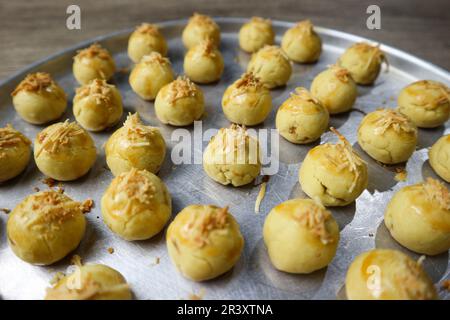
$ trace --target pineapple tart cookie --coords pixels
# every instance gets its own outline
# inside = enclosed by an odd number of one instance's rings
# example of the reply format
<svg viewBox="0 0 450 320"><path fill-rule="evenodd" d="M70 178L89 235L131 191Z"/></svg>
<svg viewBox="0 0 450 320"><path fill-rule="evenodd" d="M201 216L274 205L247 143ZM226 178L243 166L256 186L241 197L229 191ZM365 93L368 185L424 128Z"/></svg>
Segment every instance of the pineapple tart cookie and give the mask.
<svg viewBox="0 0 450 320"><path fill-rule="evenodd" d="M270 19L264 19L260 17L253 17L250 21L246 22L241 28L238 35L240 48L244 51L249 53L253 53L264 47L266 45L273 45L275 40L275 35L274 31L272 27L272 23Z"/></svg>
<svg viewBox="0 0 450 320"><path fill-rule="evenodd" d="M202 281L215 278L230 270L236 263L239 259L244 245L244 240L237 222L228 210L228 207L220 208L213 205L190 205L177 214L175 218L168 228L166 239L169 255L172 261L182 275L194 281Z"/></svg>
<svg viewBox="0 0 450 320"><path fill-rule="evenodd" d="M13 178L17 176L24 171L29 162L31 155L31 150L30 146L31 142L27 137L20 132L16 130L9 124L5 127L0 129L0 183Z"/></svg>
<svg viewBox="0 0 450 320"><path fill-rule="evenodd" d="M188 22L182 33L182 40L185 47L189 49L197 45L206 40L210 40L214 45L214 46L219 47L220 43L220 28L214 21L211 17L202 14L194 13Z"/></svg>
<svg viewBox="0 0 450 320"><path fill-rule="evenodd" d="M224 67L224 61L222 55L211 40L207 40L196 45L190 48L185 56L183 65L185 74L194 82L202 84L206 84L218 81L223 73Z"/></svg>
<svg viewBox="0 0 450 320"><path fill-rule="evenodd" d="M339 240L339 229L338 225L330 212L321 205L310 199L292 199L275 206L270 212L266 218L263 230L264 241L268 251L270 259L275 268L281 271L292 273L307 274L326 267L331 261L335 255Z"/></svg>
<svg viewBox="0 0 450 320"><path fill-rule="evenodd" d="M139 62L143 56L150 54L152 52L159 52L163 57L167 55L168 48L167 43L164 37L160 31L157 25L147 23L143 23L139 26L138 26L130 36L128 42L128 55L131 60L135 63Z"/></svg>
<svg viewBox="0 0 450 320"><path fill-rule="evenodd" d="M166 152L166 146L165 141L158 128L144 125L140 119L138 113L130 114L122 127L115 131L107 141L105 145L106 162L115 177L122 173L129 171L133 168L140 170L146 170L152 173L158 172L164 160Z"/></svg>
<svg viewBox="0 0 450 320"><path fill-rule="evenodd" d="M63 89L51 78L50 74L42 72L28 74L19 84L11 94L14 107L17 112L22 119L32 124L44 124L60 118L65 111L67 106L67 97Z"/></svg>
<svg viewBox="0 0 450 320"><path fill-rule="evenodd" d="M301 63L311 63L318 60L322 51L322 42L320 36L314 31L314 27L310 20L305 20L300 22L299 22L293 27L289 29L284 33L281 44L283 50L291 61Z"/></svg>
<svg viewBox="0 0 450 320"><path fill-rule="evenodd" d="M91 46L85 49L78 51L77 55L74 57L73 70L74 78L82 85L86 84L95 79L102 79L107 81L111 79L116 70L115 62L109 52L98 44L92 44Z"/></svg>
<svg viewBox="0 0 450 320"><path fill-rule="evenodd" d="M450 135L445 135L438 140L431 148L429 151L429 162L431 166L438 175L444 180L450 184Z"/></svg>

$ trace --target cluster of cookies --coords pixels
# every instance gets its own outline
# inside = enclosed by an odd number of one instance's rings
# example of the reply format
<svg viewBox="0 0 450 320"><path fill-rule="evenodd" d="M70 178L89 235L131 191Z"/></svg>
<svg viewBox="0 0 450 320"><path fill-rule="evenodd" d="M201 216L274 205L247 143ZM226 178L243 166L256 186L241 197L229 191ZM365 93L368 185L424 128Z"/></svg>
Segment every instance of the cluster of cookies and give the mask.
<svg viewBox="0 0 450 320"><path fill-rule="evenodd" d="M247 133L245 127L263 123L273 108L270 89L285 85L292 75L292 63L312 63L319 59L323 44L310 21L303 21L286 31L279 47L275 45L275 34L270 20L253 18L238 31L241 50L252 54L246 72L226 89L222 98L223 114L233 124L228 128L221 128L209 143L203 154L203 168L209 177L224 185L241 186L251 183L261 172L258 140ZM307 154L299 170L299 181L303 190L311 199L293 199L275 206L265 219L263 235L270 259L276 269L286 272L307 274L325 267L334 259L339 242L339 228L332 214L325 207L350 205L366 188L369 180L367 165L338 131L331 129L340 139L336 144L326 143L313 148ZM220 50L220 28L210 17L194 13L183 32L182 39L187 51L184 60L184 76L176 78L167 55L169 45L156 25L142 24L130 35L127 54L135 64L129 76L130 87L143 100L154 100L155 114L161 123L177 126L187 126L204 116L204 95L198 84L214 83L220 79L224 69L224 62ZM165 159L166 144L158 128L145 125L137 113L129 115L124 124L111 135L105 145L106 163L115 177L100 200L104 223L116 234L128 241L149 239L162 231L172 215L171 195L163 181L156 175ZM76 180L86 174L96 161L96 147L88 131L103 131L117 124L123 113L122 98L117 88L109 82L117 69L111 54L96 43L74 56L73 75L80 84L73 100L73 111L76 121L54 123L40 132L34 142L34 158L39 171L58 181ZM369 85L374 83L386 58L380 47L358 42L346 50L336 63L316 76L309 89L298 87L277 110L275 125L280 135L293 144L306 144L319 139L329 126L330 115L351 111L357 97L357 85ZM177 269L186 277L196 281L212 279L230 270L239 259L243 249L244 240L237 222L227 208L210 205L190 205L182 210L168 227L166 237L168 252ZM78 246L86 230L85 204L73 200L59 190L47 190L28 196L12 211L7 224L8 241L16 256L32 264L47 265L62 259ZM418 127L437 127L446 122L450 114L449 90L445 85L432 81L418 81L404 88L398 97L398 109L381 109L366 115L358 130L358 141L363 150L377 161L386 164L402 163L409 159L417 145ZM450 198L448 189L436 180L430 179L422 183L401 189L392 199L385 213L385 224L398 242L413 251L429 255L441 254L450 248ZM347 296L351 299L429 299L437 297L433 285L418 263L396 251L374 250L357 257L348 270L346 282ZM47 293L47 299L130 299L132 292L121 274L105 265L78 265L75 272L60 279ZM24 120L33 124L45 124L59 119L67 108L67 97L62 88L46 72L27 75L12 93L14 108ZM9 125L0 130L0 183L13 178L25 169L31 156L30 140ZM430 163L438 175L450 183L450 136L440 138L430 150ZM382 274L380 287L367 287L368 265L378 265ZM82 281L74 287L74 276Z"/></svg>

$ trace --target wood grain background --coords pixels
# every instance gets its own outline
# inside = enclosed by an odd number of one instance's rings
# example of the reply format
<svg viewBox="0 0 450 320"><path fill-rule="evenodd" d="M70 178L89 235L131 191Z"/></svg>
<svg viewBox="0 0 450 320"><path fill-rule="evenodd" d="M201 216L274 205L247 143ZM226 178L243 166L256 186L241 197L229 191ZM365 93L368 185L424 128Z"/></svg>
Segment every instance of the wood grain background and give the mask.
<svg viewBox="0 0 450 320"><path fill-rule="evenodd" d="M195 11L217 16L249 17L256 15L277 19L293 21L309 18L315 24L367 37L404 50L450 70L450 0L322 0L220 0L96 0L23 0L5 1L1 0L0 5L0 79L4 78L21 68L36 60L84 40L97 36L133 26L145 21L154 22L171 19L188 17ZM79 4L82 12L82 29L69 31L65 28L66 9L69 4ZM368 30L365 25L366 17L366 7L371 4L376 4L381 7L382 19L382 30Z"/></svg>

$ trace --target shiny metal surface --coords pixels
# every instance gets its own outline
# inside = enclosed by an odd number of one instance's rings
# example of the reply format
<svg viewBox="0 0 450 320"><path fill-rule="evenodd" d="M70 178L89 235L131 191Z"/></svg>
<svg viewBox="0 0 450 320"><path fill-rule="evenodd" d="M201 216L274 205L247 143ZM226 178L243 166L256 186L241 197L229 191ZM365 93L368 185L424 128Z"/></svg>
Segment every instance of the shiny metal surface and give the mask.
<svg viewBox="0 0 450 320"><path fill-rule="evenodd" d="M399 90L410 82L419 79L431 79L450 84L450 74L446 71L396 49L382 45L381 49L387 53L390 64L389 72L382 72L374 87L360 87L354 111L331 118L331 124L346 136L369 164L369 186L355 203L343 208L331 209L341 228L341 239L336 257L327 268L309 275L291 275L276 271L269 262L262 240L262 226L266 215L274 205L291 198L304 196L297 181L299 165L312 145L296 146L280 138L280 171L269 180L266 196L259 214L254 213L254 203L259 190L257 186L238 188L221 186L207 177L199 165L172 165L170 154L174 143L170 139L173 128L160 124L155 117L152 104L139 99L130 89L127 72L118 72L114 79L122 94L126 111L139 111L146 123L160 127L168 145L167 157L159 175L166 183L173 197L173 216L184 207L193 203L210 203L222 206L228 205L240 224L246 242L243 255L234 269L218 279L202 283L195 283L183 278L169 260L166 249L164 232L149 241L127 242L114 235L102 222L99 204L102 193L111 181L112 176L106 165L102 145L112 132L92 133L99 152L95 167L80 180L64 184L66 193L74 199L81 201L89 197L94 199L96 206L87 216L89 226L80 247L73 253L80 255L85 263L104 263L118 270L126 277L137 299L187 299L192 293L201 294L207 299L345 299L343 287L346 271L353 258L360 253L376 247L400 249L415 258L419 256L401 247L390 236L383 223L384 208L394 192L405 185L418 182L429 176L436 177L427 160L427 148L442 135L450 132L450 126L429 130L420 130L419 147L407 164L408 181L396 182L394 169L380 166L363 153L356 142L356 128L364 115L358 111L370 112L383 105L394 107ZM0 83L0 127L10 122L32 140L43 127L30 125L21 120L12 107L10 93L27 73L38 71L50 72L72 100L76 83L71 71L72 59L76 51L97 40L112 52L119 69L132 65L126 54L127 39L131 29L105 36L56 54L32 65ZM15 256L7 245L6 234L7 215L0 213L0 296L4 299L42 299L50 281L56 272L66 270L70 263L70 256L53 266L43 267L29 265ZM220 83L200 87L205 91L207 116L203 119L203 129L229 126L221 110L220 102L224 89L243 72L249 57L238 49L237 33L244 19L232 18L216 18L222 30L222 51L227 66ZM329 29L316 28L324 41L324 51L318 64L294 65L294 73L287 87L273 91L274 109L262 127L273 128L276 109L296 86L309 87L313 77L330 64L334 63L341 52L354 42L365 39ZM47 188L40 181L43 177L32 160L25 172L18 177L0 186L0 207L12 208L36 187ZM184 51L180 38L185 21L171 21L160 24L169 44L170 59L176 72L181 74ZM437 285L443 279L450 278L449 255L445 254L425 259L424 266ZM291 23L274 21L278 44L284 31ZM320 143L337 139L328 131L322 137ZM192 154L200 154L207 143L203 141L203 146L194 146ZM450 293L439 288L440 298L449 299ZM65 118L73 119L70 104ZM114 253L110 254L107 248L114 248ZM160 264L155 264L156 258L160 258Z"/></svg>

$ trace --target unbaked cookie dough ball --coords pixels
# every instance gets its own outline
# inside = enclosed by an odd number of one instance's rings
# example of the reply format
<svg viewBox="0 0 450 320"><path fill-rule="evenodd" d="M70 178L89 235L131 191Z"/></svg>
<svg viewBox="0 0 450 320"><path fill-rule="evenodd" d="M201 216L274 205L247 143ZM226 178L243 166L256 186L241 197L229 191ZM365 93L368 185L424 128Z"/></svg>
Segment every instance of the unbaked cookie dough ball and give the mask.
<svg viewBox="0 0 450 320"><path fill-rule="evenodd" d="M433 128L444 124L450 118L450 89L445 85L437 81L425 80L421 80L413 83L405 87L399 94L398 101L399 111L409 117L418 127L425 128Z"/></svg>
<svg viewBox="0 0 450 320"><path fill-rule="evenodd" d="M353 106L357 97L357 86L346 68L345 69L336 65L332 65L326 70L320 73L314 78L310 88L312 95L316 97L328 110L330 114L336 114L349 111Z"/></svg>
<svg viewBox="0 0 450 320"><path fill-rule="evenodd" d="M204 15L194 13L192 17L189 19L188 23L184 29L182 35L182 40L185 47L189 49L197 45L206 40L210 40L218 48L220 44L220 28L214 21L211 17Z"/></svg>
<svg viewBox="0 0 450 320"><path fill-rule="evenodd" d="M164 37L161 33L157 25L147 23L143 23L136 28L134 32L130 36L128 43L128 55L134 63L138 63L142 57L151 53L155 51L159 53L163 56L167 55L168 48L167 43Z"/></svg>
<svg viewBox="0 0 450 320"><path fill-rule="evenodd" d="M431 166L434 170L441 178L450 183L450 135L447 135L440 138L431 148L429 152L429 162Z"/></svg>
<svg viewBox="0 0 450 320"><path fill-rule="evenodd" d="M260 154L260 148L258 140L248 134L244 128L233 124L230 128L221 128L217 134L212 138L205 150L203 156L203 167L208 176L212 179L224 185L231 185L236 187L248 184L254 180L259 174L261 169Z"/></svg>
<svg viewBox="0 0 450 320"><path fill-rule="evenodd" d="M12 96L12 101L15 109L22 119L33 124L44 124L57 119L60 118L66 109L67 105L67 98L65 93L61 87L54 81L48 73L39 72L32 74L28 74L25 79L21 82L11 94Z"/></svg>
<svg viewBox="0 0 450 320"><path fill-rule="evenodd" d="M167 232L166 241L170 258L182 275L194 281L202 281L215 278L230 270L236 263L239 259L244 245L244 240L239 229L239 225L234 218L228 211L228 207L222 208L211 205L190 205L177 214L174 220L169 226Z"/></svg>
<svg viewBox="0 0 450 320"><path fill-rule="evenodd" d="M120 120L123 112L122 99L120 93L114 85L108 84L105 80L95 79L88 84L76 89L76 94L73 101L73 111L75 118L80 125L87 130L92 131L101 131L113 126Z"/></svg>
<svg viewBox="0 0 450 320"><path fill-rule="evenodd" d="M96 159L96 148L94 142L89 134L77 124L67 121L54 124L41 131L37 136L34 143L34 159L39 170L48 177L61 181L69 181L74 180L86 174L94 164Z"/></svg>
<svg viewBox="0 0 450 320"><path fill-rule="evenodd" d="M129 81L131 87L134 92L144 100L154 100L161 88L174 80L174 74L171 67L170 61L157 52L151 52L149 55L143 56L139 63L135 65L130 74Z"/></svg>
<svg viewBox="0 0 450 320"><path fill-rule="evenodd" d="M276 127L280 135L292 143L301 144L309 143L319 139L321 135L325 132L328 127L329 119L329 114L326 108L304 88L298 87L290 96L279 108L276 115Z"/></svg>
<svg viewBox="0 0 450 320"><path fill-rule="evenodd" d="M339 227L332 215L321 205L310 199L292 199L275 206L268 215L265 221L263 231L264 241L267 248L270 259L275 268L282 271L292 273L307 274L326 267L331 261L335 255L339 240Z"/></svg>
<svg viewBox="0 0 450 320"><path fill-rule="evenodd" d="M345 284L347 298L350 300L429 300L438 298L435 287L430 279L423 269L420 263L415 261L405 254L399 251L386 249L376 249L360 254L352 263L347 272Z"/></svg>
<svg viewBox="0 0 450 320"><path fill-rule="evenodd" d="M392 109L380 109L366 115L361 122L358 129L358 142L362 149L374 159L385 164L395 164L407 161L416 149L418 135L416 126L405 116L397 111Z"/></svg>
<svg viewBox="0 0 450 320"><path fill-rule="evenodd" d="M166 144L158 128L144 125L141 121L137 113L132 115L130 114L122 127L115 131L107 141L105 145L106 163L115 177L122 173L129 171L133 168L140 170L146 170L152 173L158 172L164 160L166 152Z"/></svg>
<svg viewBox="0 0 450 320"><path fill-rule="evenodd" d="M76 248L79 244L85 232L86 221L82 211L82 204L78 202L74 201L64 194L58 191L49 190L36 193L27 197L20 203L16 207L9 216L7 224L7 235L9 244L14 253L23 260L29 263L39 265L48 265L60 260Z"/></svg>
<svg viewBox="0 0 450 320"><path fill-rule="evenodd" d="M224 63L223 58L220 52L210 40L207 40L197 45L190 48L186 54L184 60L184 72L194 82L202 84L208 84L219 80L224 70Z"/></svg>
<svg viewBox="0 0 450 320"><path fill-rule="evenodd" d="M405 187L401 189L393 196L386 209L384 218L386 226L394 239L407 248L418 253L430 255L435 255L443 252L447 252L450 248L450 194L448 189L442 184L432 178L428 178L425 182Z"/></svg>
<svg viewBox="0 0 450 320"><path fill-rule="evenodd" d="M200 119L203 115L205 105L203 91L189 79L184 77L179 77L162 88L158 94L155 101L155 112L157 117L162 123L177 126L186 126L191 124L195 121Z"/></svg>
<svg viewBox="0 0 450 320"><path fill-rule="evenodd" d="M0 129L0 183L6 181L15 177L24 171L29 162L31 155L31 150L30 146L31 142L27 137L20 132L16 130L9 124L5 127Z"/></svg>
<svg viewBox="0 0 450 320"><path fill-rule="evenodd" d="M264 19L260 17L254 17L242 26L239 32L239 44L241 49L249 53L253 53L264 47L266 45L273 45L275 38L275 34L272 27L272 23L270 19Z"/></svg>
<svg viewBox="0 0 450 320"><path fill-rule="evenodd" d="M225 115L228 120L234 123L249 126L260 124L266 119L272 109L272 101L270 92L266 86L261 82L259 78L255 77L253 73L244 73L242 77L229 86L224 93L222 100L222 108Z"/></svg>
<svg viewBox="0 0 450 320"><path fill-rule="evenodd" d="M309 20L305 20L298 23L293 27L289 29L284 33L281 44L282 49L291 60L300 63L310 63L318 60L322 51L322 42L320 37L314 30L313 24Z"/></svg>
<svg viewBox="0 0 450 320"><path fill-rule="evenodd" d="M356 43L351 46L342 54L338 60L338 64L349 71L355 82L362 85L372 85L380 73L382 63L387 61L384 53L380 50L379 46L373 46L367 43L361 42L360 43Z"/></svg>
<svg viewBox="0 0 450 320"><path fill-rule="evenodd" d="M90 265L76 266L74 272L64 276L51 287L47 289L45 299L48 300L132 300L132 293L125 279L119 272L112 268L101 264L88 264Z"/></svg>
<svg viewBox="0 0 450 320"><path fill-rule="evenodd" d="M285 85L291 77L292 71L291 63L282 50L277 46L265 46L253 55L247 67L247 72L251 72L255 74L255 76L260 78L263 83L269 88L273 88Z"/></svg>
<svg viewBox="0 0 450 320"><path fill-rule="evenodd" d="M326 143L315 147L308 152L299 170L299 182L304 192L311 198L321 202L324 206L344 206L354 201L366 188L368 184L368 170L366 164L352 148L349 142L333 128L330 129L338 135L340 141L336 144Z"/></svg>
<svg viewBox="0 0 450 320"><path fill-rule="evenodd" d="M171 215L171 198L167 188L161 179L146 170L138 170L133 168L130 171L122 173L113 179L110 185L104 194L101 200L101 207L103 219L107 226L115 233L126 240L144 240L152 237L161 231Z"/></svg>
<svg viewBox="0 0 450 320"><path fill-rule="evenodd" d="M95 79L110 80L115 72L116 68L114 60L109 52L98 44L93 44L89 47L79 51L74 58L73 69L74 76L78 82L82 85L86 84Z"/></svg>

